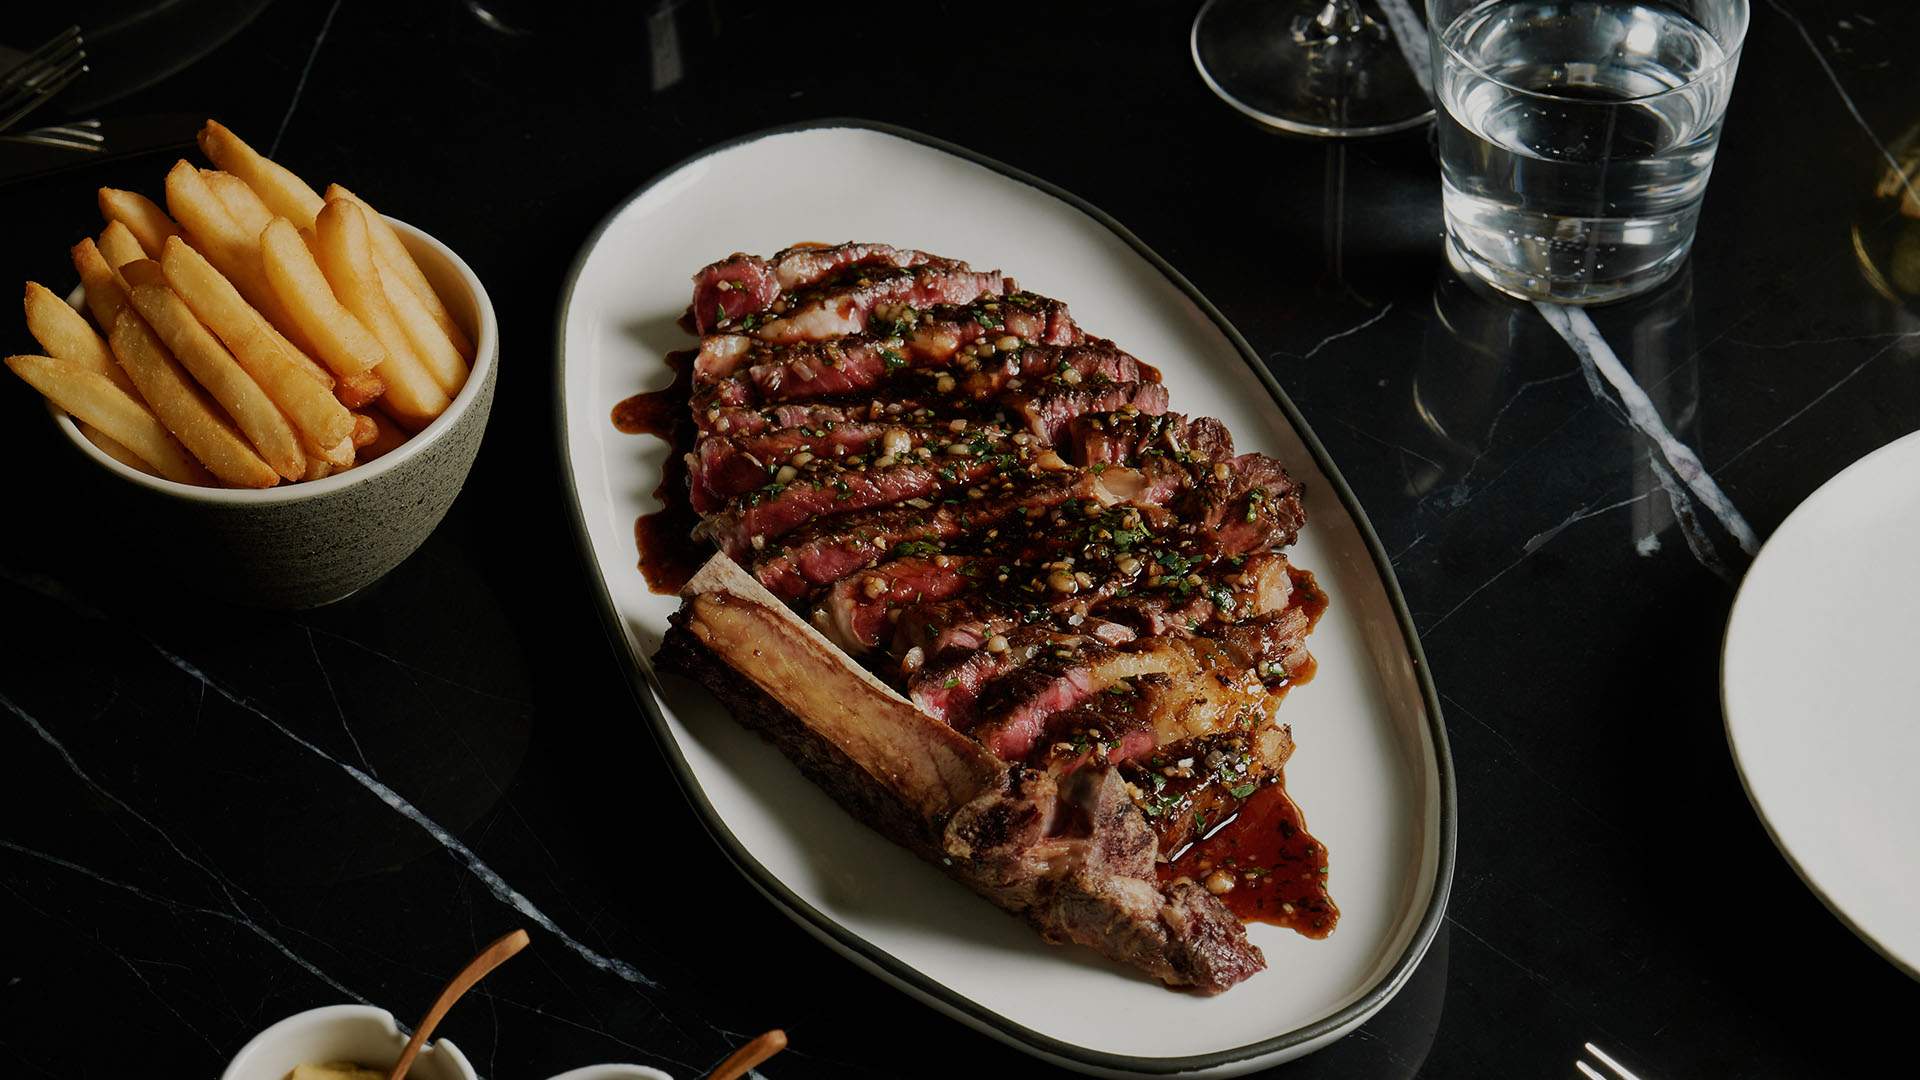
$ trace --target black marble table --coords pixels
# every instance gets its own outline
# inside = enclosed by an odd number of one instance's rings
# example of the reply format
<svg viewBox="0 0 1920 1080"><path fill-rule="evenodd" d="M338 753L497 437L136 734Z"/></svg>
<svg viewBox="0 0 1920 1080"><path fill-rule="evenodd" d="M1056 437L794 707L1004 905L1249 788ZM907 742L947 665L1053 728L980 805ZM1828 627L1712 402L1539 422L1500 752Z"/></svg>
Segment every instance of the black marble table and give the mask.
<svg viewBox="0 0 1920 1080"><path fill-rule="evenodd" d="M629 5L615 16L518 1L481 18L466 3L192 4L204 27L122 39L111 63L154 67L86 116L217 116L307 175L342 179L460 250L490 287L504 331L498 399L473 477L433 539L378 587L325 610L280 615L220 606L195 586L214 567L158 564L23 384L0 379L0 640L0 1071L9 1076L209 1076L268 1022L320 1004L368 1000L411 1018L477 945L522 924L536 937L444 1026L488 1077L542 1078L577 1064L623 1059L697 1076L752 1032L782 1025L794 1047L764 1070L770 1078L1040 1074L1044 1067L911 1001L812 941L748 889L701 830L645 730L596 612L559 483L551 374L554 313L565 270L593 223L650 175L705 145L773 124L851 114L922 129L1055 181L1110 211L1197 283L1261 351L1341 465L1393 555L1441 689L1460 786L1459 868L1446 927L1406 991L1353 1036L1274 1077L1566 1077L1589 1039L1649 1077L1890 1075L1920 1008L1920 988L1855 939L1799 882L1750 811L1725 749L1717 690L1719 639L1751 547L1840 467L1920 425L1920 317L1875 285L1854 247L1883 241L1894 205L1872 199L1888 150L1920 117L1914 81L1920 10L1896 0L1761 0L1690 266L1660 294L1593 313L1594 325L1652 408L1638 411L1535 310L1464 286L1441 259L1437 171L1426 134L1348 146L1282 140L1248 127L1205 91L1186 54L1193 4L800 6L724 1ZM103 183L155 191L174 149L0 186L4 279L71 287L65 247L96 227L92 190ZM53 28L10 10L6 42L28 45ZM179 37L218 46L169 75ZM4 348L33 347L9 317ZM403 814L362 777L404 798Z"/></svg>

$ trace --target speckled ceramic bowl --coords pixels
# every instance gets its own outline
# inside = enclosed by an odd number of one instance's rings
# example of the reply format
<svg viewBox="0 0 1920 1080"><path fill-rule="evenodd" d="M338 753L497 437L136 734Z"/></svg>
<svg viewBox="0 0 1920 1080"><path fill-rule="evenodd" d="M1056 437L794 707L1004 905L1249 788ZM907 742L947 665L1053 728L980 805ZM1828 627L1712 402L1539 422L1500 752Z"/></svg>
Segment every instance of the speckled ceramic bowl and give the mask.
<svg viewBox="0 0 1920 1080"><path fill-rule="evenodd" d="M389 1011L372 1006L344 1004L318 1008L290 1016L261 1032L244 1046L221 1075L221 1080L283 1080L296 1065L349 1062L384 1072L394 1064L408 1041ZM454 1043L444 1039L427 1042L409 1070L409 1080L479 1080L473 1067Z"/></svg>
<svg viewBox="0 0 1920 1080"><path fill-rule="evenodd" d="M206 591L232 601L271 608L310 608L337 601L378 580L416 550L443 518L464 483L484 434L496 382L498 337L495 312L484 287L464 261L434 238L398 220L389 219L455 318L475 342L476 354L468 379L447 410L401 446L374 461L323 479L256 490L198 487L147 475L107 456L84 437L71 419L55 410L56 423L78 449L121 480L107 485L115 517L178 558L172 564L182 574L193 574Z"/></svg>

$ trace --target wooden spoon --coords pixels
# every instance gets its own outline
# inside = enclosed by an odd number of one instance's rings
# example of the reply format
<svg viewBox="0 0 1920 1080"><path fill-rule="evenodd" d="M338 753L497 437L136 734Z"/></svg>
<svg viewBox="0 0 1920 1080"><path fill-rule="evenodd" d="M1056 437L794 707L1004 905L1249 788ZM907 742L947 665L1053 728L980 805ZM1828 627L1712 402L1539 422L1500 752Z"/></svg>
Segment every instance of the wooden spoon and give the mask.
<svg viewBox="0 0 1920 1080"><path fill-rule="evenodd" d="M764 1033L745 1045L721 1062L708 1076L705 1080L738 1080L751 1070L785 1049L788 1043L783 1030L775 1029Z"/></svg>
<svg viewBox="0 0 1920 1080"><path fill-rule="evenodd" d="M419 1023L412 1037L388 1075L388 1080L403 1080L419 1051L453 1004L478 981L530 943L529 935L523 930L516 930L490 944L450 980Z"/></svg>

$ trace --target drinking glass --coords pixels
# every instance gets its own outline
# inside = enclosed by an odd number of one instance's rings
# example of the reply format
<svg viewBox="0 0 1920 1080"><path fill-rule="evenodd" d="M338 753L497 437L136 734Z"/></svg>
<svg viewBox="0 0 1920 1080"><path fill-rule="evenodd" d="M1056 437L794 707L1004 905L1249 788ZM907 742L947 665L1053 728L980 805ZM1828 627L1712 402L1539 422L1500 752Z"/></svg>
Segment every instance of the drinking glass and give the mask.
<svg viewBox="0 0 1920 1080"><path fill-rule="evenodd" d="M1413 6L1419 0L1372 0L1369 6L1357 0L1209 0L1195 18L1190 37L1195 65L1209 88L1235 109L1266 126L1296 134L1332 137L1371 136L1406 129L1428 121L1435 111L1423 85L1427 62L1424 34Z"/></svg>
<svg viewBox="0 0 1920 1080"><path fill-rule="evenodd" d="M1647 291L1672 275L1690 251L1749 17L1748 0L1428 0L1448 254L1455 267L1517 297L1575 304L1604 303Z"/></svg>

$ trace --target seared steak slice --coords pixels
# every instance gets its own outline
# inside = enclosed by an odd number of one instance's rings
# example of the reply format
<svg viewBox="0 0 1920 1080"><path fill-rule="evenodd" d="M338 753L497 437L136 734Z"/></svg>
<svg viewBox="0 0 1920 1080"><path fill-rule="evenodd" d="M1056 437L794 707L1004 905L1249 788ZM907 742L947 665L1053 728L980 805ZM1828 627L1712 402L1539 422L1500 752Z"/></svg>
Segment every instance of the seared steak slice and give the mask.
<svg viewBox="0 0 1920 1080"><path fill-rule="evenodd" d="M661 668L697 679L742 721L758 729L851 813L1032 925L1051 941L1078 943L1144 970L1169 985L1217 993L1265 967L1239 922L1206 891L1183 877L1163 886L1156 877L1156 836L1116 770L1086 768L1061 777L1004 763L975 741L930 717L846 658L722 555L696 575L656 660Z"/></svg>
<svg viewBox="0 0 1920 1080"><path fill-rule="evenodd" d="M923 403L907 399L851 403L775 405L769 408L725 407L702 402L696 397L694 410L697 424L703 433L750 435L786 428L823 428L843 423L894 420L914 413L924 407Z"/></svg>
<svg viewBox="0 0 1920 1080"><path fill-rule="evenodd" d="M821 283L777 300L772 311L751 330L764 341L783 343L863 334L877 305L902 305L913 308L969 304L982 296L1003 294L1010 283L997 271L975 272L956 265L924 265L907 268L879 268L855 266Z"/></svg>
<svg viewBox="0 0 1920 1080"><path fill-rule="evenodd" d="M820 281L851 266L862 265L877 265L897 268L930 264L965 267L963 263L933 256L921 251L895 248L886 244L849 242L837 245L798 245L776 253L772 260L772 267L782 289L791 292Z"/></svg>
<svg viewBox="0 0 1920 1080"><path fill-rule="evenodd" d="M1063 302L1026 292L1010 292L1003 295L986 297L965 306L940 306L924 311L898 310L875 313L889 318L887 327L869 326L877 332L882 329L904 336L907 348L919 356L947 360L971 345L977 357L982 343L993 346L986 355L1018 343L1060 346L1078 343L1083 337Z"/></svg>
<svg viewBox="0 0 1920 1080"><path fill-rule="evenodd" d="M936 451L949 460L946 448L958 441L987 454L1007 446L1007 432L993 427L968 427L956 432L950 424L937 426L865 422L829 424L818 428L791 427L764 434L738 437L710 436L699 440L691 467L696 510L708 514L720 508L718 501L702 505L702 497L724 500L772 483L790 483L806 479L829 479L812 475L821 467L887 467L916 459L919 448L929 448L928 461Z"/></svg>
<svg viewBox="0 0 1920 1080"><path fill-rule="evenodd" d="M1128 409L1147 414L1157 414L1165 411L1169 396L1164 386L1154 381L1097 386L1088 385L1072 386L1052 382L1013 390L1002 399L1008 410L1024 422L1031 433L1051 445L1058 445L1071 420L1084 415L1122 412Z"/></svg>
<svg viewBox="0 0 1920 1080"><path fill-rule="evenodd" d="M1071 498L1087 496L1093 479L1081 473L1049 473L1015 489L952 505L890 507L822 520L785 536L778 547L768 549L753 565L755 576L777 595L790 602L892 554L933 554L949 538L990 531L1011 519L1037 510L1042 512ZM903 545L911 545L907 551L896 551Z"/></svg>
<svg viewBox="0 0 1920 1080"><path fill-rule="evenodd" d="M777 277L764 259L742 253L736 253L728 258L704 267L694 275L694 293L690 310L697 332L703 335L752 313L763 311L778 299L782 289Z"/></svg>
<svg viewBox="0 0 1920 1080"><path fill-rule="evenodd" d="M1251 452L1215 466L1180 509L1198 541L1198 550L1215 555L1248 554L1292 545L1305 521L1301 489L1277 460Z"/></svg>
<svg viewBox="0 0 1920 1080"><path fill-rule="evenodd" d="M706 335L771 309L783 295L820 282L851 267L868 264L889 269L931 264L964 268L964 264L936 258L925 253L876 244L851 243L834 246L793 247L776 254L771 261L741 252L703 268L694 275L694 293L690 310L697 332Z"/></svg>
<svg viewBox="0 0 1920 1080"><path fill-rule="evenodd" d="M973 580L967 572L978 564L966 557L939 555L930 558L916 557L896 559L840 581L831 588L813 616L814 625L850 655L858 655L876 647L892 628L889 614L897 616L898 606L942 599L973 587Z"/></svg>
<svg viewBox="0 0 1920 1080"><path fill-rule="evenodd" d="M1157 456L1183 455L1190 460L1209 464L1227 461L1233 457L1233 439L1223 424L1212 418L1190 418L1174 412L1151 416L1143 412L1135 415L1093 416L1078 417L1069 426L1068 440L1071 459L1078 465L1138 465Z"/></svg>
<svg viewBox="0 0 1920 1080"><path fill-rule="evenodd" d="M782 485L777 483L734 501L727 510L710 515L695 529L695 537L713 541L722 551L741 558L812 519L938 495L944 488L965 486L994 475L1002 466L994 460L967 457L921 460L886 467L828 473Z"/></svg>
<svg viewBox="0 0 1920 1080"><path fill-rule="evenodd" d="M897 339L873 339L855 338L800 342L780 348L765 362L755 364L745 372L757 399L764 402L797 401L865 393L885 382L894 371L905 368L916 361Z"/></svg>

